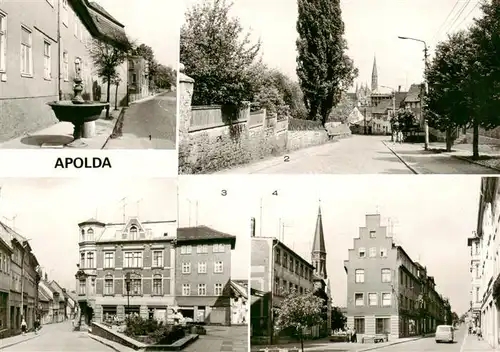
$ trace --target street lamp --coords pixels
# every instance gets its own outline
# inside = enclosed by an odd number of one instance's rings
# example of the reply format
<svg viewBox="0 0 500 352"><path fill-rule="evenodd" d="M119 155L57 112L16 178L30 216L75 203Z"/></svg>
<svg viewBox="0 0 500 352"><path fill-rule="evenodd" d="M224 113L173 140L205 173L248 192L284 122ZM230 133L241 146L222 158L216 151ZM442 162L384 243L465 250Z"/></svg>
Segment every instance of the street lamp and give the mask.
<svg viewBox="0 0 500 352"><path fill-rule="evenodd" d="M127 272L125 276L125 280L127 295L127 310L129 313L130 315L129 296L131 280L131 276L129 272Z"/></svg>
<svg viewBox="0 0 500 352"><path fill-rule="evenodd" d="M421 85L421 92L420 96L421 106L421 112L424 122L425 144L425 150L428 150L429 144L429 129L427 120L423 115L423 94L422 89L423 90ZM399 36L397 37L400 39L407 40L411 40L423 43L424 45L424 58L425 68L427 68L428 64L428 47L425 41L423 40L418 39L409 37ZM424 83L425 81L425 73L424 75ZM426 87L425 90L427 90Z"/></svg>

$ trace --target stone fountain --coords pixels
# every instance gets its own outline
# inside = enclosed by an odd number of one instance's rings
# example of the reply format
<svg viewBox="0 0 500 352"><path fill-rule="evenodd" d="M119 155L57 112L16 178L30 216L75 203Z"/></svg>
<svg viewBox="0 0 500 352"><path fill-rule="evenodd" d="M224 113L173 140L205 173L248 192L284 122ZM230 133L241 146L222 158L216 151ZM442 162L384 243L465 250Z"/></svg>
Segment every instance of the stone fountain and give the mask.
<svg viewBox="0 0 500 352"><path fill-rule="evenodd" d="M95 132L95 122L100 116L103 109L110 105L107 103L85 101L82 96L83 86L80 72L82 70L78 68L74 82L74 96L72 100L55 101L47 104L50 105L55 114L57 119L62 122L71 122L74 126L73 134L74 140L65 146L72 147L84 147L88 145L81 138L90 138L94 136Z"/></svg>

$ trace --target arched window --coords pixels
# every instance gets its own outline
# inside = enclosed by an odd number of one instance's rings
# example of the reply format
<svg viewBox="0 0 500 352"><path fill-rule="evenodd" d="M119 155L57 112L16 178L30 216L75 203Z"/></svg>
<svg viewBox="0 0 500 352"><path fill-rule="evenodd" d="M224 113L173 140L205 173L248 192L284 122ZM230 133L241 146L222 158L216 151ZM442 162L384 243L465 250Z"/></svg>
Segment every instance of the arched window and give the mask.
<svg viewBox="0 0 500 352"><path fill-rule="evenodd" d="M137 239L137 231L138 231L136 226L132 226L130 229L131 240L132 239Z"/></svg>
<svg viewBox="0 0 500 352"><path fill-rule="evenodd" d="M87 231L87 241L93 241L94 235L94 230L91 228L90 227Z"/></svg>

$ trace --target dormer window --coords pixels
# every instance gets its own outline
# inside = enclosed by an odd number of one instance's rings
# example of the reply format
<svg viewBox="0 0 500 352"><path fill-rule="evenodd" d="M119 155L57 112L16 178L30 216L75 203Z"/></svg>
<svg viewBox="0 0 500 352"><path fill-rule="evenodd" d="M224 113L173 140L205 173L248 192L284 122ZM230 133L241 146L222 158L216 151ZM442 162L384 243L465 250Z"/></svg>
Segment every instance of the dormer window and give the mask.
<svg viewBox="0 0 500 352"><path fill-rule="evenodd" d="M137 234L138 230L136 226L132 226L129 231L130 233L130 238L133 239L138 239Z"/></svg>
<svg viewBox="0 0 500 352"><path fill-rule="evenodd" d="M90 227L87 231L87 236L86 240L89 241L93 241L94 235L94 230L91 228Z"/></svg>

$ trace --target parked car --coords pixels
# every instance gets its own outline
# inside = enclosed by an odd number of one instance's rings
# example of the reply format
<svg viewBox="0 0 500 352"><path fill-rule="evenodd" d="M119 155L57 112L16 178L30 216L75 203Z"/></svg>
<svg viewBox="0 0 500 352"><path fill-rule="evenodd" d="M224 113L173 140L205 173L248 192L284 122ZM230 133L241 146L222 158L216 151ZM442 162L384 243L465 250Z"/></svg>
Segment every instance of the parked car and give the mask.
<svg viewBox="0 0 500 352"><path fill-rule="evenodd" d="M449 325L438 325L436 329L435 337L436 343L443 342L447 342L451 343L454 342L454 331L453 326Z"/></svg>

